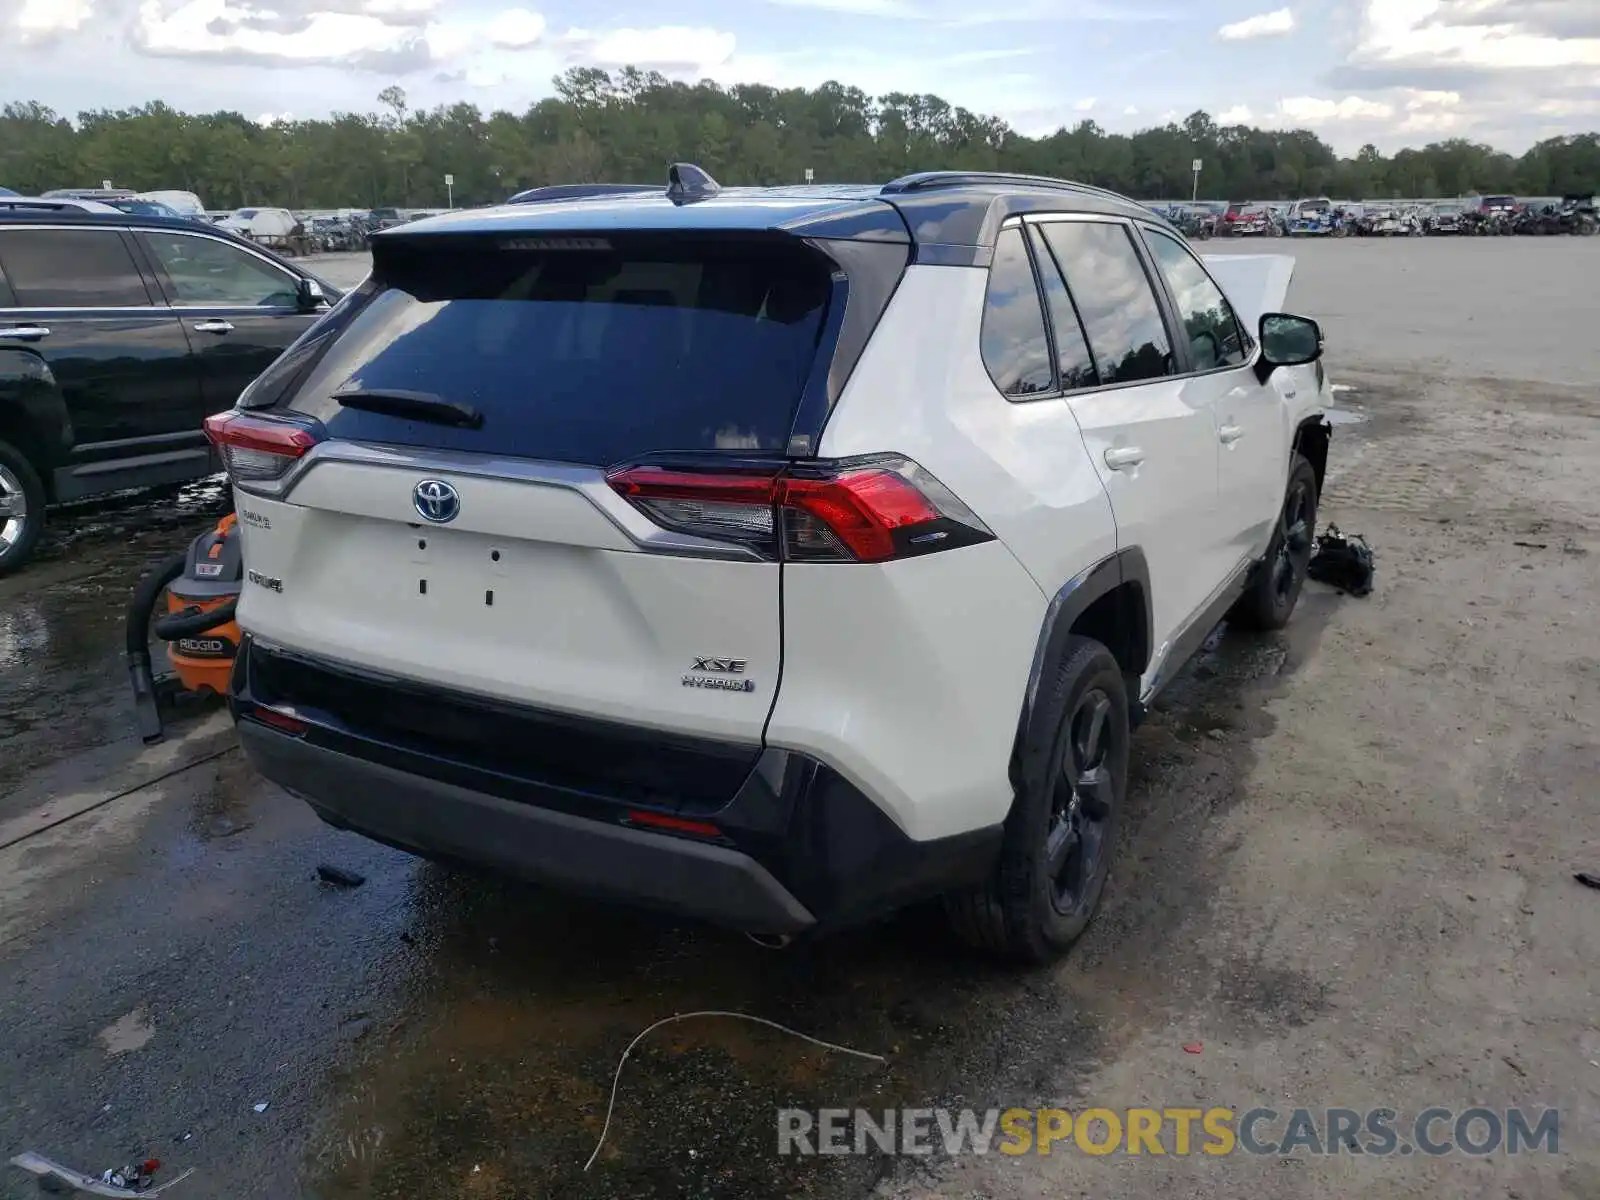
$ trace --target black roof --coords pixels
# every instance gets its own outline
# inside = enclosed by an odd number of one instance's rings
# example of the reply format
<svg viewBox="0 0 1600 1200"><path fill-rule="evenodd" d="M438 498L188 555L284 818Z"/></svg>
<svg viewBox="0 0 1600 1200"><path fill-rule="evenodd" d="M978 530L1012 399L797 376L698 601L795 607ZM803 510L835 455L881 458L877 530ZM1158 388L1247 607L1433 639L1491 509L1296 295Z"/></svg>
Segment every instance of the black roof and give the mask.
<svg viewBox="0 0 1600 1200"><path fill-rule="evenodd" d="M67 224L89 228L134 228L159 231L165 229L180 232L199 232L273 258L294 274L316 278L327 288L332 287L311 271L273 252L270 248L202 220L179 217L173 218L132 214L120 212L101 213L72 208L54 209L46 208L47 201L37 207L7 207L7 202L0 201L0 227L32 225L60 225Z"/></svg>
<svg viewBox="0 0 1600 1200"><path fill-rule="evenodd" d="M784 232L800 236L914 243L917 261L977 265L988 263L1001 224L1010 216L1043 211L1096 213L1166 224L1158 214L1117 193L1069 181L1004 173L946 172L912 174L883 185L824 184L778 187L720 187L712 181L686 188L640 190L642 185L564 185L550 190L549 196L491 208L466 210L418 221L378 235L382 241L456 234L556 234L652 231Z"/></svg>
<svg viewBox="0 0 1600 1200"><path fill-rule="evenodd" d="M54 208L50 200L16 202L9 198L0 203L0 224L52 224L67 223L94 226L124 227L132 225L147 228L168 228L193 232L196 228L233 241L243 240L227 231L202 220L180 217L147 216L119 211L105 213L89 211L68 204Z"/></svg>

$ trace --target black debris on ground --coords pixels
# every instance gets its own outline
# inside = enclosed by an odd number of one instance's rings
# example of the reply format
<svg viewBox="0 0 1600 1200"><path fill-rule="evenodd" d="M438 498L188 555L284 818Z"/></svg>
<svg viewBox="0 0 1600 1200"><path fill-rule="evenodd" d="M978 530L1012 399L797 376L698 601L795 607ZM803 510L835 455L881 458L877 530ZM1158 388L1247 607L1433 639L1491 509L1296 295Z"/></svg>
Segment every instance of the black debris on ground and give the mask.
<svg viewBox="0 0 1600 1200"><path fill-rule="evenodd" d="M1317 537L1308 569L1309 577L1337 588L1342 592L1358 597L1370 594L1373 588L1374 566L1373 552L1362 535L1344 535L1335 524Z"/></svg>
<svg viewBox="0 0 1600 1200"><path fill-rule="evenodd" d="M318 866L316 871L318 878L325 882L341 887L348 888L358 887L366 882L366 876L331 864L323 863Z"/></svg>

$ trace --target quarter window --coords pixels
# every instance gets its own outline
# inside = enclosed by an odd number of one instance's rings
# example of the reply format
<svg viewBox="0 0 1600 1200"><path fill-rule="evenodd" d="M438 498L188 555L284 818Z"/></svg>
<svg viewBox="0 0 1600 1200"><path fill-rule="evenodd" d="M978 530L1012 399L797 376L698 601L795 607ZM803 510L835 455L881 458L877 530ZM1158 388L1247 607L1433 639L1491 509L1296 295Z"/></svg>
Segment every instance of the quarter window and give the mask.
<svg viewBox="0 0 1600 1200"><path fill-rule="evenodd" d="M1148 230L1147 242L1173 295L1191 347L1194 369L1204 371L1243 364L1247 357L1247 349L1238 321L1227 299L1194 256L1174 238L1154 230Z"/></svg>
<svg viewBox="0 0 1600 1200"><path fill-rule="evenodd" d="M1169 376L1176 371L1171 346L1158 302L1126 226L1089 220L1044 224L1045 237L1075 301L1098 368L1099 381L1103 386Z"/></svg>
<svg viewBox="0 0 1600 1200"><path fill-rule="evenodd" d="M292 307L297 301L296 283L283 271L237 247L213 239L176 234L151 232L143 235L171 282L175 303L194 306L219 305L255 307Z"/></svg>
<svg viewBox="0 0 1600 1200"><path fill-rule="evenodd" d="M12 229L0 232L0 267L10 282L18 307L68 308L140 307L152 304L140 274L119 233L113 230Z"/></svg>
<svg viewBox="0 0 1600 1200"><path fill-rule="evenodd" d="M1014 228L1000 231L990 271L981 330L981 352L986 367L997 388L1009 398L1024 398L1055 390L1048 338L1034 275L1020 231Z"/></svg>

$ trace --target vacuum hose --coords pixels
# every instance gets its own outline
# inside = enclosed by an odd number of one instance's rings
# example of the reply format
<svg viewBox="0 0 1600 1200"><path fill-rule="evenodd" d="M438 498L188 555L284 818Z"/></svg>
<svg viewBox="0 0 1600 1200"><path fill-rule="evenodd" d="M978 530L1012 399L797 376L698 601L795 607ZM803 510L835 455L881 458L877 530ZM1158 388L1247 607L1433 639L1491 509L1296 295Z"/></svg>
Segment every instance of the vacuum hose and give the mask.
<svg viewBox="0 0 1600 1200"><path fill-rule="evenodd" d="M172 613L157 620L154 631L161 640L171 641L192 636L232 621L236 612L238 601L236 597L213 609L205 610L192 606L177 613Z"/></svg>
<svg viewBox="0 0 1600 1200"><path fill-rule="evenodd" d="M142 579L136 588L128 612L126 634L126 657L135 700L135 713L141 737L146 744L159 742L163 737L162 723L156 698L148 644L150 624L157 602L168 585L180 576L185 569L187 554L181 551ZM208 627L219 622L208 613Z"/></svg>

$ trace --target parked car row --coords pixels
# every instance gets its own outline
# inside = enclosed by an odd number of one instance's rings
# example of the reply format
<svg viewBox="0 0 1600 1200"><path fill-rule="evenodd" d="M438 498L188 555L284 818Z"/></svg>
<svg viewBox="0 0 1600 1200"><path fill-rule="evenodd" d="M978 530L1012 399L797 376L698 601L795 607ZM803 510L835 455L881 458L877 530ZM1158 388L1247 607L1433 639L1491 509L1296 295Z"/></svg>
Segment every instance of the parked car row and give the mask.
<svg viewBox="0 0 1600 1200"><path fill-rule="evenodd" d="M1225 206L1206 235L1279 237L1284 236L1376 237L1521 234L1560 234L1593 235L1600 226L1593 195L1567 195L1558 203L1519 202L1514 196L1494 195L1476 201L1400 202L1379 201L1341 202L1324 197L1288 202L1234 202ZM1189 205L1190 211L1205 211L1206 206Z"/></svg>

